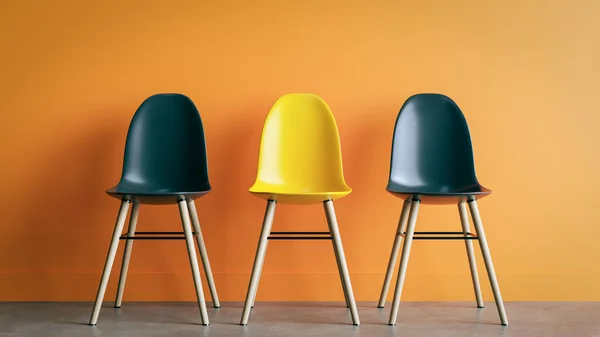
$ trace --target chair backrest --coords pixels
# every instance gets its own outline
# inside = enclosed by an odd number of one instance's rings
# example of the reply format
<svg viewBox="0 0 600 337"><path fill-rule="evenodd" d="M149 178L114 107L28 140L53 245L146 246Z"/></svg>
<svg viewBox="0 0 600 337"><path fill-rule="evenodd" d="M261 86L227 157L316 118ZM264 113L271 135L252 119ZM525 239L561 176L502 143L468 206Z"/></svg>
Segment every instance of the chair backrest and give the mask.
<svg viewBox="0 0 600 337"><path fill-rule="evenodd" d="M288 94L279 98L274 104L267 115L262 133L256 182L251 190L269 187L271 192L302 193L349 190L344 180L339 136L337 126L333 114L324 100L315 94Z"/></svg>
<svg viewBox="0 0 600 337"><path fill-rule="evenodd" d="M181 94L156 94L146 99L137 110L131 121L127 137L121 183L136 187L149 193L206 191L210 190L207 163L205 139L203 127L199 113L191 99Z"/></svg>
<svg viewBox="0 0 600 337"><path fill-rule="evenodd" d="M395 184L411 188L416 193L443 193L451 191L457 192L479 184L476 177L474 163L473 150L469 130L465 117L455 102L448 97L440 94L418 94L409 98L402 107L397 118L393 139L389 185Z"/></svg>

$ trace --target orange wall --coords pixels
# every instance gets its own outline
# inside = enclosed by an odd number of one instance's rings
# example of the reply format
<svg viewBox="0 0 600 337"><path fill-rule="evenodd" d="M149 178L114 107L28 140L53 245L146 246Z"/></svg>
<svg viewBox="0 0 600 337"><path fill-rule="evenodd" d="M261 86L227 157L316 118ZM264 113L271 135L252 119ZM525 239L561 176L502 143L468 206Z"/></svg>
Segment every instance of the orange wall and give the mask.
<svg viewBox="0 0 600 337"><path fill-rule="evenodd" d="M268 109L277 97L288 92L312 92L320 95L331 105L340 129L346 178L354 192L336 205L357 300L377 299L402 202L385 192L393 124L404 99L416 92L443 92L454 98L463 109L471 128L480 182L493 189L495 194L479 203L505 300L600 300L599 190L600 184L600 108L598 75L600 71L600 2L591 0L405 1L170 1L25 1L3 1L0 13L0 157L0 300L93 300L119 204L103 192L119 180L126 132L134 110L147 96L159 92L183 92L195 100L205 124L213 192L197 202L221 300L242 300L246 290L265 205L247 192L255 177L261 127ZM331 246L324 242L272 242L269 248L258 300L342 300L342 295ZM405 291L406 300L468 300L473 298L464 246L461 242L419 242L414 244ZM184 243L180 242L136 242L126 295L127 300L194 300L193 289ZM279 230L322 230L327 227L321 206L279 206L273 227ZM458 230L460 226L455 206L441 207L423 206L417 227L422 230ZM139 230L179 230L177 207L148 207L141 207ZM478 258L486 299L491 299L482 261ZM112 279L106 299L114 298L116 278Z"/></svg>

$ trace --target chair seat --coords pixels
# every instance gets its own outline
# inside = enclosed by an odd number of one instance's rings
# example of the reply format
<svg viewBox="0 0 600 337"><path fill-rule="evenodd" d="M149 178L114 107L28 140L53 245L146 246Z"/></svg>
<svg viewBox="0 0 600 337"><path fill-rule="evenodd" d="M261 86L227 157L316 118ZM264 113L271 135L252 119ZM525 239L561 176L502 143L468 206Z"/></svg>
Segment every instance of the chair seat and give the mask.
<svg viewBox="0 0 600 337"><path fill-rule="evenodd" d="M122 186L118 185L106 191L106 193L111 196L120 200L134 200L142 204L166 205L171 204L176 204L183 198L190 200L194 200L210 192L210 189L206 190L186 191L178 191L167 189L161 189L151 190L129 186Z"/></svg>
<svg viewBox="0 0 600 337"><path fill-rule="evenodd" d="M273 200L283 204L310 204L321 203L328 200L337 200L351 193L351 189L341 191L321 192L292 193L288 192L259 190L250 187L249 192L262 199L269 200Z"/></svg>
<svg viewBox="0 0 600 337"><path fill-rule="evenodd" d="M493 192L481 185L473 185L458 189L451 189L435 191L420 187L408 186L404 186L396 183L390 182L387 187L386 190L393 195L405 200L405 199L415 197L419 199L422 204L427 204L444 205L455 204L466 201L479 199L487 196Z"/></svg>

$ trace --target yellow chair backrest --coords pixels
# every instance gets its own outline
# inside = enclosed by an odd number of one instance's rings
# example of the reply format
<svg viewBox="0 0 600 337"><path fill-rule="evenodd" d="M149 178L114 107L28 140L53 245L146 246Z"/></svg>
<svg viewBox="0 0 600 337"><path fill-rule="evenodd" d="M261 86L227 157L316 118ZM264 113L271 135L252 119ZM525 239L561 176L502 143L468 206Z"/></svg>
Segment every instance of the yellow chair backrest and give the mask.
<svg viewBox="0 0 600 337"><path fill-rule="evenodd" d="M272 107L266 119L262 133L256 182L250 189L250 192L263 194L266 199L273 195L296 195L300 198L287 198L286 202L317 202L329 199L337 199L351 192L344 179L338 130L333 114L324 100L315 94L288 94L279 98Z"/></svg>

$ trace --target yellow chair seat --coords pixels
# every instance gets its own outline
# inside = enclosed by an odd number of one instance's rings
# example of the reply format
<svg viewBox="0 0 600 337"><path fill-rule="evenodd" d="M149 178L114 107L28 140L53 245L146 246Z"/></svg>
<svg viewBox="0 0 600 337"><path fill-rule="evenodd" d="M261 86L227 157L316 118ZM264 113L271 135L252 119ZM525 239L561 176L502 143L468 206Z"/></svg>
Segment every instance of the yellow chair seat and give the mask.
<svg viewBox="0 0 600 337"><path fill-rule="evenodd" d="M307 204L320 203L329 200L337 200L347 195L352 191L349 187L347 191L333 192L324 192L302 193L293 193L271 192L263 192L250 189L250 192L257 197L267 200L273 200L279 203L292 204Z"/></svg>
<svg viewBox="0 0 600 337"><path fill-rule="evenodd" d="M267 115L262 133L256 182L249 190L253 194L263 199L274 200L280 203L303 204L318 203L328 200L335 200L348 195L351 191L344 180L339 136L337 127L333 114L323 99L313 94L287 94L277 100Z"/></svg>

